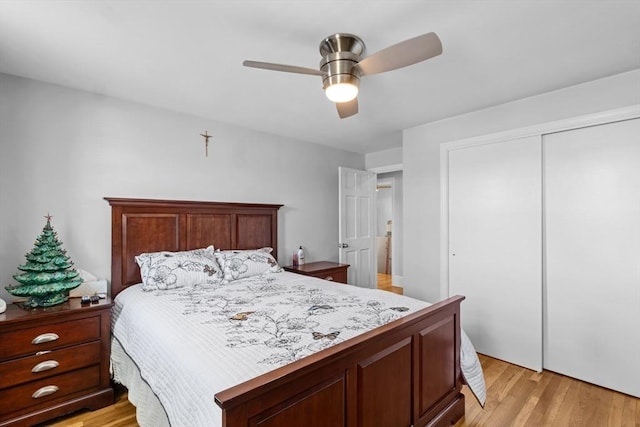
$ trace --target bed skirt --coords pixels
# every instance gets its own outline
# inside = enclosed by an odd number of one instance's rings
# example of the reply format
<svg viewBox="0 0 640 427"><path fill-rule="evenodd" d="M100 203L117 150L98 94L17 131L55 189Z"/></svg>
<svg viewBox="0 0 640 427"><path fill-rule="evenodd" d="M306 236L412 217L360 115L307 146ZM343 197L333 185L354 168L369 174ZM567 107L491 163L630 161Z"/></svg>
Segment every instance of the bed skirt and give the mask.
<svg viewBox="0 0 640 427"><path fill-rule="evenodd" d="M169 421L163 406L157 397L146 382L141 376L140 370L132 360L125 352L117 339L113 338L111 345L111 368L113 381L124 386L128 389L128 399L136 408L136 417L138 424L142 427L148 426L159 427L170 427Z"/></svg>

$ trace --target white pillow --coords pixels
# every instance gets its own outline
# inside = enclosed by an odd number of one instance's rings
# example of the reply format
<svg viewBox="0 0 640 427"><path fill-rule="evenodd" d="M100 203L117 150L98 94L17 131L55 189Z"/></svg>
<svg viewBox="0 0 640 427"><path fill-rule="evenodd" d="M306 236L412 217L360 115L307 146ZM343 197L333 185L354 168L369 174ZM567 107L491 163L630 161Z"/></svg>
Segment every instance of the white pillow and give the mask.
<svg viewBox="0 0 640 427"><path fill-rule="evenodd" d="M144 291L173 289L201 284L219 284L222 280L222 274L214 253L214 247L210 246L206 248L179 252L167 252L144 253L134 257L140 268Z"/></svg>
<svg viewBox="0 0 640 427"><path fill-rule="evenodd" d="M479 403L484 408L486 397L486 388L483 371L474 347L464 330L461 330L461 366L464 379Z"/></svg>
<svg viewBox="0 0 640 427"><path fill-rule="evenodd" d="M271 254L272 248L266 247L261 249L251 250L234 250L216 251L215 256L221 268L223 280L227 282L266 273L274 273L283 271L275 259Z"/></svg>

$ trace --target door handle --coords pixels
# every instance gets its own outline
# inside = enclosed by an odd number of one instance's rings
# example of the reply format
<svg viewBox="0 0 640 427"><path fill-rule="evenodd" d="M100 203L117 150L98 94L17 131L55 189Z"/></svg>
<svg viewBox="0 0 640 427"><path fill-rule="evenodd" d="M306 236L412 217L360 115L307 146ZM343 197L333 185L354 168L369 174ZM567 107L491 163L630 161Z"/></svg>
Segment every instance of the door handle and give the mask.
<svg viewBox="0 0 640 427"><path fill-rule="evenodd" d="M349 247L349 245L345 243L338 243L338 247L341 248L345 248Z"/></svg>

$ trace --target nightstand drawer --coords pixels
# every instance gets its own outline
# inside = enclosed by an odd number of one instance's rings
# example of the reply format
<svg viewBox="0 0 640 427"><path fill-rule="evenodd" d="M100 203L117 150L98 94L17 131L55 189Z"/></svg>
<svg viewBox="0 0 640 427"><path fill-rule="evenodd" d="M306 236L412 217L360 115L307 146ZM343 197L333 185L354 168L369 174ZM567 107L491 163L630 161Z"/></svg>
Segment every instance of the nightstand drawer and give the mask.
<svg viewBox="0 0 640 427"><path fill-rule="evenodd" d="M34 354L41 351L64 347L69 345L81 343L100 338L100 316L95 316L76 320L58 323L53 323L36 327L0 333L0 342L2 342L2 346L0 346L0 361L9 358L24 355Z"/></svg>
<svg viewBox="0 0 640 427"><path fill-rule="evenodd" d="M333 281L340 283L347 283L347 272L343 267L342 269L330 270L318 275L313 276L326 280Z"/></svg>
<svg viewBox="0 0 640 427"><path fill-rule="evenodd" d="M0 391L0 414L7 414L13 412L49 401L91 388L97 388L100 384L100 364L63 374L35 381L9 388Z"/></svg>
<svg viewBox="0 0 640 427"><path fill-rule="evenodd" d="M347 271L349 265L325 261L318 261L296 266L285 266L283 267L286 271L336 282L337 283L347 283L348 278Z"/></svg>
<svg viewBox="0 0 640 427"><path fill-rule="evenodd" d="M100 340L88 343L53 351L45 351L44 354L30 356L6 362L0 363L0 389L14 386L23 383L49 377L94 364L100 359L101 344Z"/></svg>
<svg viewBox="0 0 640 427"><path fill-rule="evenodd" d="M18 303L8 305L6 311L0 315L0 426L17 426L38 425L50 419L84 408L97 409L113 403L113 392L109 376L110 328L111 301L108 297L95 304L82 305L80 299L71 298L66 302L50 307L26 308Z"/></svg>

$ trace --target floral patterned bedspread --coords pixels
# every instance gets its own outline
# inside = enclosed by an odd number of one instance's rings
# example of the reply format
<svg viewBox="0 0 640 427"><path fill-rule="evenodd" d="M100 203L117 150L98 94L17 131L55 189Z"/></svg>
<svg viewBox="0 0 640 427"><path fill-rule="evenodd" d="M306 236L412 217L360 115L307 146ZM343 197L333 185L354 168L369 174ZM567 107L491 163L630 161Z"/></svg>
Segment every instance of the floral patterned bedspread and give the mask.
<svg viewBox="0 0 640 427"><path fill-rule="evenodd" d="M425 302L387 292L333 283L311 277L284 272L250 277L223 285L209 285L145 292L138 284L122 292L116 297L112 323L113 337L137 365L143 378L160 400L172 425L208 426L221 424L221 412L212 399L217 392L350 338L428 306ZM117 378L118 365L113 366Z"/></svg>

